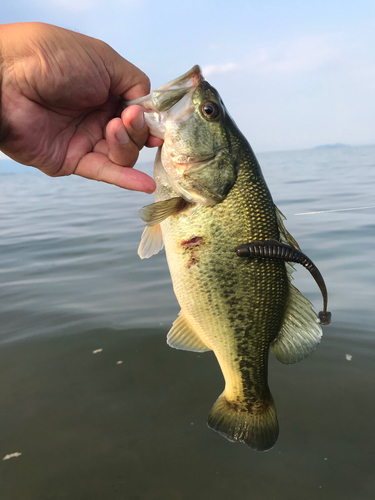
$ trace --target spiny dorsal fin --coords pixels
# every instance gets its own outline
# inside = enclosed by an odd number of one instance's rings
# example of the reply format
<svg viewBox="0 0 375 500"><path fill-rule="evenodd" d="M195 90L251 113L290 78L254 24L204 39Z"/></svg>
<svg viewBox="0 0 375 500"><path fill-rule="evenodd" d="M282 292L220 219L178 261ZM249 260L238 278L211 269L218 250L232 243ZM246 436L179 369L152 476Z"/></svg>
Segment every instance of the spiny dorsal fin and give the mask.
<svg viewBox="0 0 375 500"><path fill-rule="evenodd" d="M167 218L175 213L180 211L187 205L187 201L180 197L177 197L166 200L157 202L146 206L142 208L139 212L140 216L143 221L147 223L147 226L154 226L160 223Z"/></svg>
<svg viewBox="0 0 375 500"><path fill-rule="evenodd" d="M294 247L299 250L300 250L300 248L298 244L291 234L289 233L285 227L283 221L287 219L286 218L276 205L274 205L277 219L277 222L280 234L281 240L284 243L286 243L293 247Z"/></svg>
<svg viewBox="0 0 375 500"><path fill-rule="evenodd" d="M203 352L211 350L211 349L207 347L197 334L188 323L181 311L178 317L174 322L172 327L167 336L167 341L168 345L174 348L178 349L191 351L198 352Z"/></svg>
<svg viewBox="0 0 375 500"><path fill-rule="evenodd" d="M148 258L158 253L162 249L164 245L163 241L161 228L160 224L150 227L146 226L143 232L140 244L138 250L138 254L141 259Z"/></svg>
<svg viewBox="0 0 375 500"><path fill-rule="evenodd" d="M283 325L277 337L271 344L271 349L276 358L283 363L288 364L297 362L305 358L314 351L320 342L322 337L322 332L317 315L314 311L312 305L299 291L299 290L290 283L289 285L290 289L289 297Z"/></svg>

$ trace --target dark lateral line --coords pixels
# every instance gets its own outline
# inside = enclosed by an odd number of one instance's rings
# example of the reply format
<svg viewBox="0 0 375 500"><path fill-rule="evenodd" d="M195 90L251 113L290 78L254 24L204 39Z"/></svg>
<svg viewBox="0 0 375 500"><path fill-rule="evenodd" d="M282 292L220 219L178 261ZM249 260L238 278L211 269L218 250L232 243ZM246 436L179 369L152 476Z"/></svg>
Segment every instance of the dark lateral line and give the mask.
<svg viewBox="0 0 375 500"><path fill-rule="evenodd" d="M323 297L323 311L319 311L319 320L322 325L327 325L331 323L331 313L327 311L328 295L326 286L323 278L317 267L315 265L305 254L291 246L274 240L260 241L255 240L249 243L241 245L236 248L237 256L245 258L255 258L276 259L300 264L306 268L311 274L319 287Z"/></svg>

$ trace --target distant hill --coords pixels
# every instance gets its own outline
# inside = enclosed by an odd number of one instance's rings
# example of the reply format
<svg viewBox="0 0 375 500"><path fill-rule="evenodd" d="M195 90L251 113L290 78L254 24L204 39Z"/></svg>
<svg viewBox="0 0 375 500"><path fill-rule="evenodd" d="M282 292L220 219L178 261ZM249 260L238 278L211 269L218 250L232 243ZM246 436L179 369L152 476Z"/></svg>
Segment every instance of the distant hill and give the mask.
<svg viewBox="0 0 375 500"><path fill-rule="evenodd" d="M315 146L314 149L336 149L345 148L349 148L352 146L345 144L340 143L337 143L333 144L328 144Z"/></svg>

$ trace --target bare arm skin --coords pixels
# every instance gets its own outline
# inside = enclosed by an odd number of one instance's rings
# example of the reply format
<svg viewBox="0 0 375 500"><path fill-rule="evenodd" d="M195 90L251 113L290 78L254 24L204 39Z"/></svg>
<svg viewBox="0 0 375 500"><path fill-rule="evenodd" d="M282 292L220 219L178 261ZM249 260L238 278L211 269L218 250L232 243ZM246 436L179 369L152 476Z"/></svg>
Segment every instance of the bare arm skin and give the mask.
<svg viewBox="0 0 375 500"><path fill-rule="evenodd" d="M116 185L123 188L151 193L156 188L153 179L139 171L132 169L143 146L159 146L163 141L150 136L140 107L133 106L120 113L119 98L132 99L148 94L150 85L148 77L140 70L102 41L54 26L40 23L18 23L0 26L0 79L1 83L0 150L19 163L33 166L53 177L74 174Z"/></svg>

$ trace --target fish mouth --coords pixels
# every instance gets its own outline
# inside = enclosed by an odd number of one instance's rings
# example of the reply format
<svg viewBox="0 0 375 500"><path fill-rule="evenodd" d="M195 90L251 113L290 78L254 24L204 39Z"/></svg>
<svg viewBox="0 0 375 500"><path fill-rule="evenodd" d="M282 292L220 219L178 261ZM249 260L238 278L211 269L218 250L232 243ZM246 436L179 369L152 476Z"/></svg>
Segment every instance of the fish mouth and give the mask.
<svg viewBox="0 0 375 500"><path fill-rule="evenodd" d="M199 65L196 65L181 76L161 86L146 96L131 100L123 100L122 103L124 107L136 104L141 106L144 110L147 113L155 111L160 113L160 112L168 110L181 100L183 96L197 88L201 81L205 81L201 69Z"/></svg>
<svg viewBox="0 0 375 500"><path fill-rule="evenodd" d="M197 87L200 82L203 78L201 69L199 65L195 65L187 72L181 76L177 78L158 88L157 91L163 91L175 89L184 87L188 88L193 87Z"/></svg>
<svg viewBox="0 0 375 500"><path fill-rule="evenodd" d="M204 156L196 157L192 156L188 154L182 154L175 151L169 152L168 156L177 170L182 172L188 169L197 170L217 159L223 155L226 148L222 148L215 152L216 153L211 153Z"/></svg>
<svg viewBox="0 0 375 500"><path fill-rule="evenodd" d="M125 107L136 104L142 107L145 114L145 118L151 134L157 137L164 139L165 131L165 121L172 116L174 120L184 120L195 110L194 106L189 102L193 93L204 79L202 75L201 69L197 64L194 67L183 75L160 87L146 96L136 99L128 101L122 101L122 105Z"/></svg>
<svg viewBox="0 0 375 500"><path fill-rule="evenodd" d="M178 159L179 161L174 160L172 154L171 156L173 163L175 167L178 171L182 172L188 169L192 169L195 170L213 160L216 158L217 154L213 155L210 155L199 159L195 158L187 157L184 155L179 155Z"/></svg>

